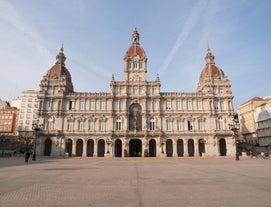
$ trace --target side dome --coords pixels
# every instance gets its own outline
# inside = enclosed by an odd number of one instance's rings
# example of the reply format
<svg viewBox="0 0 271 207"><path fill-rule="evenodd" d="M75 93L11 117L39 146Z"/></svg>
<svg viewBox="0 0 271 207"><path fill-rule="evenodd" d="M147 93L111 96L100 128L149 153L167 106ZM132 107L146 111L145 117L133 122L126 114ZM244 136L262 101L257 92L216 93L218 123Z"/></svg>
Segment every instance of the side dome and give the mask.
<svg viewBox="0 0 271 207"><path fill-rule="evenodd" d="M59 53L56 57L56 61L57 60L54 66L49 70L47 74L50 80L51 79L59 79L62 75L66 76L66 79L71 79L71 77L70 73L67 68L66 69L65 62L66 58L63 51L64 51L62 47Z"/></svg>
<svg viewBox="0 0 271 207"><path fill-rule="evenodd" d="M215 57L214 56L211 52L209 48L208 49L205 59L206 60L206 64L204 68L201 73L200 78L200 80L202 80L206 78L217 79L223 79L224 75L224 72L220 68L215 65L214 60Z"/></svg>
<svg viewBox="0 0 271 207"><path fill-rule="evenodd" d="M51 87L57 88L61 91L66 92L64 93L73 92L73 85L71 75L68 69L66 68L65 63L66 58L63 51L64 51L62 47L59 53L56 57L56 62L48 71L41 81L40 88L41 86L41 91L46 91Z"/></svg>
<svg viewBox="0 0 271 207"><path fill-rule="evenodd" d="M140 59L145 58L146 58L146 55L144 50L140 45L139 41L140 37L138 32L136 28L135 29L132 35L132 44L128 49L125 55L124 59L130 58L136 56L138 56Z"/></svg>

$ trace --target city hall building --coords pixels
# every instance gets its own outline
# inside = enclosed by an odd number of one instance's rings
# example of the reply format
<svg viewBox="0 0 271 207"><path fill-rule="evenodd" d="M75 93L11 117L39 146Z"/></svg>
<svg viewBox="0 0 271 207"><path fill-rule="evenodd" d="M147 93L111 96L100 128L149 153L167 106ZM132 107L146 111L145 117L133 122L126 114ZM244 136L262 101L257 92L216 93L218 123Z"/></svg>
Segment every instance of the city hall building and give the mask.
<svg viewBox="0 0 271 207"><path fill-rule="evenodd" d="M116 80L113 75L110 84L110 91L99 93L86 93L74 92L71 74L65 65L65 57L62 47L56 58L56 62L42 78L38 95L39 105L38 113L39 123L43 123L43 128L39 133L36 145L37 154L51 156L116 157L188 157L211 156L235 156L235 142L231 131L227 124L232 122L234 112L232 103L233 99L230 81L224 73L214 62L214 57L209 48L205 58L206 64L201 72L196 92L160 92L161 85L159 76L154 77L154 81L147 81L147 56L139 42L140 37L136 28L132 34L131 44L124 56L124 80Z"/></svg>

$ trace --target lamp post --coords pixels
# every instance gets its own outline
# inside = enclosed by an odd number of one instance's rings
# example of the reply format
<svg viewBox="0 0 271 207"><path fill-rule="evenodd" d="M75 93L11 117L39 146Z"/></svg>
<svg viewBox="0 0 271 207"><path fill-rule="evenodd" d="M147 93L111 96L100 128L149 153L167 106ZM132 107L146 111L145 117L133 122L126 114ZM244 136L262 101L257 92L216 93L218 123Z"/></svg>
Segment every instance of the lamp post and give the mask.
<svg viewBox="0 0 271 207"><path fill-rule="evenodd" d="M233 137L235 141L236 149L236 160L239 160L239 153L240 155L239 149L240 139L239 141L238 133L237 133L240 127L238 116L237 112L235 115L234 113L234 118L232 123L228 124L229 125L229 129L233 131Z"/></svg>
<svg viewBox="0 0 271 207"><path fill-rule="evenodd" d="M109 146L111 143L110 139L106 139L106 142L108 146L107 150L107 154L111 153L109 151Z"/></svg>
<svg viewBox="0 0 271 207"><path fill-rule="evenodd" d="M33 121L32 126L32 128L35 134L34 145L34 150L32 160L34 160L35 162L36 158L36 153L37 141L39 134L39 130L40 132L43 128L43 124L39 124L39 120L35 121Z"/></svg>

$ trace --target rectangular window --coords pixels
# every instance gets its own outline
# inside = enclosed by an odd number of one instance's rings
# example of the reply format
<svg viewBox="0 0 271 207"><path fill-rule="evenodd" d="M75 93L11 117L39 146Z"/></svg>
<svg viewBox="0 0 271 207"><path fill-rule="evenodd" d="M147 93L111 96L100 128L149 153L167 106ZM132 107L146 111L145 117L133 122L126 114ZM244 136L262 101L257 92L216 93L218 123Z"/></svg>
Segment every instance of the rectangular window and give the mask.
<svg viewBox="0 0 271 207"><path fill-rule="evenodd" d="M95 121L91 120L90 119L89 124L88 130L90 131L94 131L94 122Z"/></svg>
<svg viewBox="0 0 271 207"><path fill-rule="evenodd" d="M74 101L70 101L69 104L69 110L71 110L75 108L75 104Z"/></svg>
<svg viewBox="0 0 271 207"><path fill-rule="evenodd" d="M67 125L67 131L72 131L73 129L73 121L72 120L68 120Z"/></svg>
<svg viewBox="0 0 271 207"><path fill-rule="evenodd" d="M222 101L221 100L220 105L221 110L225 110L224 103L224 101Z"/></svg>
<svg viewBox="0 0 271 207"><path fill-rule="evenodd" d="M79 111L80 110L85 110L85 101L80 101Z"/></svg>
<svg viewBox="0 0 271 207"><path fill-rule="evenodd" d="M193 128L192 123L191 121L187 121L188 127L188 131L192 131Z"/></svg>
<svg viewBox="0 0 271 207"><path fill-rule="evenodd" d="M187 103L187 110L192 110L192 100L188 100Z"/></svg>
<svg viewBox="0 0 271 207"><path fill-rule="evenodd" d="M181 131L182 129L182 121L181 120L177 120L177 131Z"/></svg>
<svg viewBox="0 0 271 207"><path fill-rule="evenodd" d="M99 123L99 131L105 131L105 121L104 120L100 120Z"/></svg>
<svg viewBox="0 0 271 207"><path fill-rule="evenodd" d="M95 100L91 100L90 103L90 110L95 110Z"/></svg>
<svg viewBox="0 0 271 207"><path fill-rule="evenodd" d="M147 110L151 110L151 101L147 101Z"/></svg>
<svg viewBox="0 0 271 207"><path fill-rule="evenodd" d="M197 103L197 108L198 110L202 110L203 109L202 105L202 101L200 100L198 100Z"/></svg>
<svg viewBox="0 0 271 207"><path fill-rule="evenodd" d="M182 110L181 100L177 100L176 103L176 109L178 110Z"/></svg>
<svg viewBox="0 0 271 207"><path fill-rule="evenodd" d="M121 119L117 119L116 122L116 130L119 131L121 130Z"/></svg>
<svg viewBox="0 0 271 207"><path fill-rule="evenodd" d="M167 120L166 123L167 131L171 131L172 129L171 120Z"/></svg>
<svg viewBox="0 0 271 207"><path fill-rule="evenodd" d="M171 101L167 100L166 103L166 110L171 110Z"/></svg>
<svg viewBox="0 0 271 207"><path fill-rule="evenodd" d="M198 123L198 129L199 131L203 131L204 129L204 121L203 120L199 120Z"/></svg>
<svg viewBox="0 0 271 207"><path fill-rule="evenodd" d="M214 109L217 110L218 110L218 101L216 99L214 102Z"/></svg>
<svg viewBox="0 0 271 207"><path fill-rule="evenodd" d="M100 103L100 110L105 110L105 100L101 100Z"/></svg>
<svg viewBox="0 0 271 207"><path fill-rule="evenodd" d="M118 110L119 108L119 102L118 101L114 101L114 110Z"/></svg>

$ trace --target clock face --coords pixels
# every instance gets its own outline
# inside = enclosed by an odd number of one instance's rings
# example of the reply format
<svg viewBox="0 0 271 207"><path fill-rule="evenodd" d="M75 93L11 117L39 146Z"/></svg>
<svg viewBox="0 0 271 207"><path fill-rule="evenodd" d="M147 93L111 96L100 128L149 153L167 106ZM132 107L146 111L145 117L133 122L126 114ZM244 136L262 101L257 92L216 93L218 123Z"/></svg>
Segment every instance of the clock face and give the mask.
<svg viewBox="0 0 271 207"><path fill-rule="evenodd" d="M139 57L140 56L137 55L133 56L133 60L136 61L140 60L139 59Z"/></svg>

